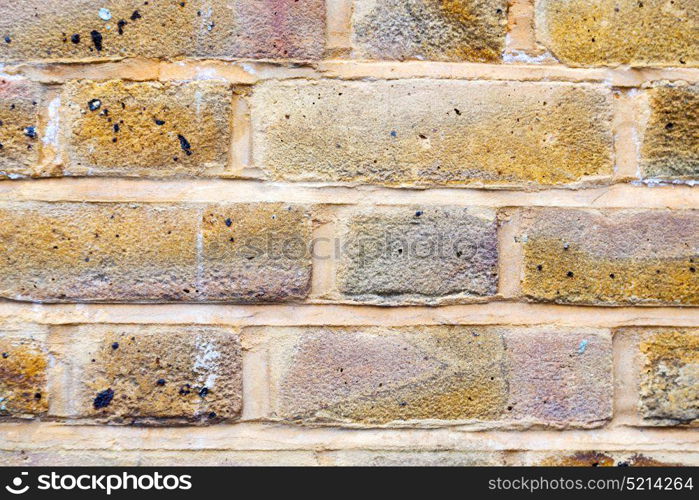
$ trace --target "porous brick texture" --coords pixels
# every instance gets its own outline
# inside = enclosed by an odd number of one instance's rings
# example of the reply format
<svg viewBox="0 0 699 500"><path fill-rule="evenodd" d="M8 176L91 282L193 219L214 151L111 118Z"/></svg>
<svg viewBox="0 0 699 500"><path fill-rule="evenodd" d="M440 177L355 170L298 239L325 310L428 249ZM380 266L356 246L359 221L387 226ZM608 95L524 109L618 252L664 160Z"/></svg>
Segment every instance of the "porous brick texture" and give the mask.
<svg viewBox="0 0 699 500"><path fill-rule="evenodd" d="M0 465L487 465L616 466L699 465L699 23L699 2L687 0L17 0L0 2L0 436Z"/></svg>

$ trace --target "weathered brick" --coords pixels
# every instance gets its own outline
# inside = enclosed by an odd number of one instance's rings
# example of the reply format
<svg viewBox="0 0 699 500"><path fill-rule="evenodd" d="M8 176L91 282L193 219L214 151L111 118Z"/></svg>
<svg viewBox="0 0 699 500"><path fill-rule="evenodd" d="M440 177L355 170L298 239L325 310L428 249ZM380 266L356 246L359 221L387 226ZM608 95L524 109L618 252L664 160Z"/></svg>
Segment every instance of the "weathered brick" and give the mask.
<svg viewBox="0 0 699 500"><path fill-rule="evenodd" d="M41 132L39 124L39 115L42 91L39 85L24 80L7 80L0 78L0 178L31 174L39 159Z"/></svg>
<svg viewBox="0 0 699 500"><path fill-rule="evenodd" d="M650 90L650 116L644 135L641 157L642 173L644 177L667 179L699 179L699 85L665 85L656 87Z"/></svg>
<svg viewBox="0 0 699 500"><path fill-rule="evenodd" d="M596 304L605 305L642 304L691 305L699 304L699 275L696 271L699 263L699 216L696 211L645 211L623 210L596 211L592 210L541 209L528 211L520 237L524 250L523 292L532 299L562 303Z"/></svg>
<svg viewBox="0 0 699 500"><path fill-rule="evenodd" d="M15 324L1 324L0 329L0 417L25 417L44 414L48 410L47 378L47 370L49 362L46 344L46 332L44 328L37 325Z"/></svg>
<svg viewBox="0 0 699 500"><path fill-rule="evenodd" d="M203 326L120 325L80 325L58 328L56 333L57 355L58 362L67 366L66 370L68 390L70 394L66 416L106 418L112 421L127 423L145 423L154 418L175 419L208 422L239 417L242 406L242 361L239 337L236 331L224 328Z"/></svg>
<svg viewBox="0 0 699 500"><path fill-rule="evenodd" d="M311 258L310 247L312 224L309 212L302 207L278 203L261 204L234 204L210 205L205 208L202 229L202 263L199 279L199 292L202 300L251 302L262 301L266 302L305 298L310 289L311 271Z"/></svg>
<svg viewBox="0 0 699 500"><path fill-rule="evenodd" d="M209 301L250 302L282 300L306 294L310 273L309 255L278 255L258 242L279 244L287 236L310 239L310 218L306 213L287 205L243 204L203 205L185 204L73 203L17 202L0 205L0 296L17 300L57 302L83 301L114 302L143 301Z"/></svg>
<svg viewBox="0 0 699 500"><path fill-rule="evenodd" d="M353 328L297 328L273 329L269 338L269 365L271 369L273 414L279 418L298 421L381 424L420 420L443 421L476 421L508 423L539 423L557 425L596 425L611 415L611 340L608 332L592 330L575 333L548 328L469 327L463 326L425 326L396 328L363 327ZM537 365L532 356L542 356L546 361L543 367Z"/></svg>
<svg viewBox="0 0 699 500"><path fill-rule="evenodd" d="M225 173L230 142L232 90L227 83L212 81L198 81L186 83L126 82L118 80L103 82L78 81L67 85L63 97L63 113L67 138L67 161L64 173L75 175L172 176L179 175L213 175Z"/></svg>
<svg viewBox="0 0 699 500"><path fill-rule="evenodd" d="M324 51L325 9L323 0L152 0L146 3L141 0L22 0L15 2L2 2L0 8L0 61L47 60L110 59L138 56L156 58L181 56L223 58L280 58L311 59L320 57Z"/></svg>
<svg viewBox="0 0 699 500"><path fill-rule="evenodd" d="M398 466L403 467L474 466L491 466L504 465L504 453L496 451L487 452L479 451L431 450L418 450L341 450L324 452L321 456L321 465L328 466L354 467L358 466L385 467L393 467Z"/></svg>
<svg viewBox="0 0 699 500"><path fill-rule="evenodd" d="M688 423L699 419L699 329L657 329L642 333L639 346L642 362L640 368L639 382L640 386L640 410L642 417L648 421L675 421L679 423Z"/></svg>
<svg viewBox="0 0 699 500"><path fill-rule="evenodd" d="M507 19L507 0L355 0L353 15L353 40L356 54L360 57L379 59L415 59L486 62L499 60L504 47Z"/></svg>
<svg viewBox="0 0 699 500"><path fill-rule="evenodd" d="M576 66L615 66L625 64L636 66L699 66L699 44L695 41L699 27L699 4L694 0L594 0L537 0L537 26L539 39L564 63Z"/></svg>
<svg viewBox="0 0 699 500"><path fill-rule="evenodd" d="M568 184L583 180L609 176L612 172L611 94L607 88L589 84L500 82L477 82L434 80L404 80L364 82L314 81L269 82L257 86L252 97L254 161L271 179L293 181L378 183L388 185L469 185Z"/></svg>
<svg viewBox="0 0 699 500"><path fill-rule="evenodd" d="M560 451L558 452L529 452L519 459L515 460L515 465L557 467L624 467L628 466L635 467L646 467L692 465L698 460L694 453L670 452L656 452L649 456L644 453L582 451L572 453L568 451Z"/></svg>
<svg viewBox="0 0 699 500"><path fill-rule="evenodd" d="M414 301L429 302L445 297L464 298L494 295L497 291L498 272L497 225L494 211L486 209L443 207L384 207L380 209L365 210L354 213L346 219L340 260L338 264L337 280L339 293L357 300L388 302Z"/></svg>

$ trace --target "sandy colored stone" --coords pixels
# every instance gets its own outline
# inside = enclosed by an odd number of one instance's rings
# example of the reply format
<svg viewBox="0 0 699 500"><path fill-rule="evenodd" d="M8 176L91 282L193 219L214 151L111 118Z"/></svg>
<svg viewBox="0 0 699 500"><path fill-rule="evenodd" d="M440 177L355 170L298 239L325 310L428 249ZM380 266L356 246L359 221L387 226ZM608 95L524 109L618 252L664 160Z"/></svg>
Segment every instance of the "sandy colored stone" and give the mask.
<svg viewBox="0 0 699 500"><path fill-rule="evenodd" d="M68 416L98 418L106 418L113 422L130 423L135 422L142 423L155 422L153 418L209 422L238 418L242 407L242 352L237 332L231 329L205 326L118 325L80 325L57 328L56 340L59 363L67 365L69 391L71 395Z"/></svg>
<svg viewBox="0 0 699 500"><path fill-rule="evenodd" d="M355 0L353 14L353 43L356 56L374 59L405 59L488 62L499 60L504 47L507 19L507 0Z"/></svg>
<svg viewBox="0 0 699 500"><path fill-rule="evenodd" d="M646 333L641 339L639 347L642 359L640 370L640 410L643 418L649 420L669 420L681 423L688 423L699 419L699 329L660 329Z"/></svg>
<svg viewBox="0 0 699 500"><path fill-rule="evenodd" d="M46 333L45 328L38 325L32 325L11 323L0 325L0 417L28 417L44 414L48 410L47 371L49 364L49 360L46 343Z"/></svg>
<svg viewBox="0 0 699 500"><path fill-rule="evenodd" d="M192 206L155 204L9 202L0 206L0 296L17 300L42 301L154 301L185 300L196 291L196 268L197 211Z"/></svg>
<svg viewBox="0 0 699 500"><path fill-rule="evenodd" d="M536 23L538 37L563 63L574 66L616 66L625 64L635 66L699 66L699 44L696 39L699 26L699 3L693 0L537 0Z"/></svg>
<svg viewBox="0 0 699 500"><path fill-rule="evenodd" d="M310 214L306 207L279 203L255 204L229 204L209 205L204 207L202 229L202 268L199 275L199 290L202 300L213 301L262 302L302 299L306 297L310 289L311 273L311 238L312 224Z"/></svg>
<svg viewBox="0 0 699 500"><path fill-rule="evenodd" d="M525 296L535 300L565 303L611 305L638 304L699 305L699 217L695 211L635 210L612 210L602 211L567 209L535 209L528 212L519 239L523 246L524 256L522 287Z"/></svg>
<svg viewBox="0 0 699 500"><path fill-rule="evenodd" d="M597 330L572 330L535 327L414 326L397 328L367 327L335 327L273 328L268 330L269 366L271 370L273 416L287 420L360 424L382 424L414 421L491 422L499 425L536 424L563 426L597 425L611 417L612 383L611 342L609 332Z"/></svg>
<svg viewBox="0 0 699 500"><path fill-rule="evenodd" d="M518 462L517 465L554 467L646 467L691 465L697 461L695 454L689 453L685 454L679 453L654 453L650 456L644 453L582 451L574 453L564 452L553 453L528 453L526 458Z"/></svg>
<svg viewBox="0 0 699 500"><path fill-rule="evenodd" d="M699 85L663 85L649 90L651 114L644 135L641 157L642 173L644 177L667 179L686 179L690 180L699 178Z"/></svg>
<svg viewBox="0 0 699 500"><path fill-rule="evenodd" d="M355 467L417 467L492 466L504 465L503 452L462 451L446 450L403 450L336 450L322 453L320 464L326 466Z"/></svg>
<svg viewBox="0 0 699 500"><path fill-rule="evenodd" d="M345 227L342 239L342 254L338 263L337 280L339 292L351 299L395 303L405 300L429 303L441 297L452 296L464 298L494 295L497 291L498 273L497 225L494 211L486 209L443 207L383 207L363 210L349 216L344 222Z"/></svg>
<svg viewBox="0 0 699 500"><path fill-rule="evenodd" d="M147 2L140 0L20 0L0 3L0 61L110 59L139 56L152 58L191 57L225 58L274 58L315 59L322 55L324 48L325 9L323 0L151 0ZM106 21L100 14L100 9L108 9L105 13Z"/></svg>
<svg viewBox="0 0 699 500"><path fill-rule="evenodd" d="M608 89L590 84L456 81L421 79L396 81L292 81L263 83L256 87L251 100L253 131L254 163L273 180L296 181L373 183L393 186L468 185L555 185L568 184L591 178L610 177L612 170L611 95Z"/></svg>
<svg viewBox="0 0 699 500"><path fill-rule="evenodd" d="M505 353L503 340L499 332L455 327L408 327L400 329L362 327L348 328L281 329L272 336L270 359L273 386L276 393L275 416L290 420L382 424L391 422L429 419L444 420L492 420L498 418L506 405L507 389L503 364Z"/></svg>
<svg viewBox="0 0 699 500"><path fill-rule="evenodd" d="M39 115L41 103L42 88L37 84L21 80L7 80L0 77L0 178L31 174L34 166L38 163L41 139L41 129L39 125Z"/></svg>
<svg viewBox="0 0 699 500"><path fill-rule="evenodd" d="M508 332L506 343L509 357L510 372L508 376L510 392L508 408L511 418L532 419L550 422L604 422L612 417L612 349L610 333L605 330L577 329L573 332L561 331L555 328L542 326Z"/></svg>
<svg viewBox="0 0 699 500"><path fill-rule="evenodd" d="M67 145L66 174L78 175L151 176L180 176L225 174L230 143L232 90L227 83L214 81L198 81L186 83L130 82L112 80L105 82L77 81L68 84L62 98L64 127Z"/></svg>

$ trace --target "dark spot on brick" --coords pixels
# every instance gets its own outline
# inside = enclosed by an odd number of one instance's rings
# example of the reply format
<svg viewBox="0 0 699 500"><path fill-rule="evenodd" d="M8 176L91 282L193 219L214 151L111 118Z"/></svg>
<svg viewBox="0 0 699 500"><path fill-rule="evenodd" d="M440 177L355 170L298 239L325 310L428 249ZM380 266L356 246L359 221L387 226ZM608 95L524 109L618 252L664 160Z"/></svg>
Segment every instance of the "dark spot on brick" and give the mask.
<svg viewBox="0 0 699 500"><path fill-rule="evenodd" d="M130 18L133 22L134 21L141 18L142 17L137 9L131 14Z"/></svg>
<svg viewBox="0 0 699 500"><path fill-rule="evenodd" d="M117 342L113 342L111 346L113 350L115 350L119 348L119 343Z"/></svg>
<svg viewBox="0 0 699 500"><path fill-rule="evenodd" d="M24 135L25 135L30 138L35 139L37 138L37 135L36 130L34 126L29 126L24 129Z"/></svg>
<svg viewBox="0 0 699 500"><path fill-rule="evenodd" d="M461 111L459 109L455 108L454 109L454 110L457 115L461 115Z"/></svg>
<svg viewBox="0 0 699 500"><path fill-rule="evenodd" d="M126 20L120 19L117 24L118 28L118 33L121 35L123 35L124 31L123 29L127 24Z"/></svg>
<svg viewBox="0 0 699 500"><path fill-rule="evenodd" d="M155 119L154 120L156 124L156 125L161 126L165 124L165 122L164 120L158 119L157 118Z"/></svg>
<svg viewBox="0 0 699 500"><path fill-rule="evenodd" d="M115 133L120 131L120 129L119 124L114 124L113 127L113 129Z"/></svg>
<svg viewBox="0 0 699 500"><path fill-rule="evenodd" d="M88 102L88 107L91 111L95 111L101 107L101 100L97 99L93 99Z"/></svg>
<svg viewBox="0 0 699 500"><path fill-rule="evenodd" d="M391 131L390 133L391 137L395 137L393 138L397 137L397 132L395 131Z"/></svg>
<svg viewBox="0 0 699 500"><path fill-rule="evenodd" d="M218 415L214 412L210 412L208 416L211 419L215 418Z"/></svg>
<svg viewBox="0 0 699 500"><path fill-rule="evenodd" d="M199 392L199 396L203 398L207 396L209 391L210 390L206 387L202 387Z"/></svg>
<svg viewBox="0 0 699 500"><path fill-rule="evenodd" d="M5 36L4 41L9 44L10 42L11 44L11 38L9 36Z"/></svg>
<svg viewBox="0 0 699 500"><path fill-rule="evenodd" d="M102 37L101 33L95 30L94 30L90 32L94 46L97 51L101 51L103 47L102 46Z"/></svg>
<svg viewBox="0 0 699 500"><path fill-rule="evenodd" d="M185 137L179 134L178 135L178 139L180 143L180 145L182 149L188 156L192 154L191 147L190 143L189 143Z"/></svg>
<svg viewBox="0 0 699 500"><path fill-rule="evenodd" d="M567 277L571 278L574 277L574 273L572 271L568 271L567 273Z"/></svg>
<svg viewBox="0 0 699 500"><path fill-rule="evenodd" d="M180 388L179 393L181 395L189 395L191 392L191 386L190 384L186 384Z"/></svg>
<svg viewBox="0 0 699 500"><path fill-rule="evenodd" d="M421 217L419 216L423 215L423 211L416 211L415 214L416 217Z"/></svg>
<svg viewBox="0 0 699 500"><path fill-rule="evenodd" d="M9 353L5 352L3 352L2 355L3 359L7 359L9 357Z"/></svg>
<svg viewBox="0 0 699 500"><path fill-rule="evenodd" d="M108 406L111 402L114 396L114 391L110 388L98 393L93 402L94 409L99 409Z"/></svg>
<svg viewBox="0 0 699 500"><path fill-rule="evenodd" d="M536 267L538 271L542 271L543 269L543 265L539 264L541 265L537 265L537 267Z"/></svg>
<svg viewBox="0 0 699 500"><path fill-rule="evenodd" d="M79 34L72 34L70 40L71 38L71 42L75 44L79 44L81 39Z"/></svg>
<svg viewBox="0 0 699 500"><path fill-rule="evenodd" d="M229 218L228 218L224 221L227 227L231 227L232 224L232 220Z"/></svg>
<svg viewBox="0 0 699 500"><path fill-rule="evenodd" d="M666 130L672 130L674 127L674 123L670 122L665 125Z"/></svg>
<svg viewBox="0 0 699 500"><path fill-rule="evenodd" d="M42 398L42 394L38 392L36 394L35 392L34 398L38 400L40 400Z"/></svg>
<svg viewBox="0 0 699 500"><path fill-rule="evenodd" d="M161 379L163 378L159 379L158 379L156 383L159 386L164 386L166 383L165 379Z"/></svg>

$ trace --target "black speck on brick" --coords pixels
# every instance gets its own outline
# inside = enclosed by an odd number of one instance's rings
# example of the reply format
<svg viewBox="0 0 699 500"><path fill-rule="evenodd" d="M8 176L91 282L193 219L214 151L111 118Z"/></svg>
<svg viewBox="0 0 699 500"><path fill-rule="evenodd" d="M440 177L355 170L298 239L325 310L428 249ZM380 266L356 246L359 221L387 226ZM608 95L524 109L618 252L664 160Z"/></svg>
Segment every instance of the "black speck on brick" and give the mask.
<svg viewBox="0 0 699 500"><path fill-rule="evenodd" d="M80 35L78 34L73 34L71 37L71 42L75 44L81 43L80 42Z"/></svg>
<svg viewBox="0 0 699 500"><path fill-rule="evenodd" d="M138 10L135 10L130 17L131 20L134 21L141 18L142 17L139 12Z"/></svg>
<svg viewBox="0 0 699 500"><path fill-rule="evenodd" d="M29 126L24 129L24 134L28 137L32 139L36 139L37 137L36 128L33 126Z"/></svg>
<svg viewBox="0 0 699 500"><path fill-rule="evenodd" d="M4 41L9 44L10 42L11 44L11 38L9 36L5 36Z"/></svg>
<svg viewBox="0 0 699 500"><path fill-rule="evenodd" d="M165 121L160 119L155 118L154 121L156 125L161 126L165 124Z"/></svg>
<svg viewBox="0 0 699 500"><path fill-rule="evenodd" d="M93 99L88 102L88 107L91 111L95 111L101 107L101 100L97 99Z"/></svg>
<svg viewBox="0 0 699 500"><path fill-rule="evenodd" d="M101 33L95 30L94 30L90 32L94 46L97 51L101 51L103 47L102 44L102 40L103 38Z"/></svg>
<svg viewBox="0 0 699 500"><path fill-rule="evenodd" d="M95 398L94 397L93 405L95 409L99 409L108 406L111 402L114 396L114 391L110 388L106 389L106 390L99 392Z"/></svg>
<svg viewBox="0 0 699 500"><path fill-rule="evenodd" d="M207 387L202 387L199 392L199 396L203 398L207 396L209 391Z"/></svg>
<svg viewBox="0 0 699 500"><path fill-rule="evenodd" d="M123 27L127 25L127 21L126 21L122 19L117 22L118 30L119 35L123 35L124 31Z"/></svg>
<svg viewBox="0 0 699 500"><path fill-rule="evenodd" d="M178 138L180 143L181 148L188 156L192 154L191 147L191 145L186 138L182 135L178 134Z"/></svg>

